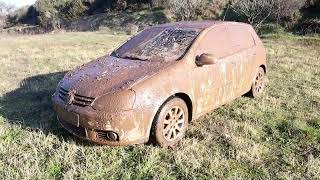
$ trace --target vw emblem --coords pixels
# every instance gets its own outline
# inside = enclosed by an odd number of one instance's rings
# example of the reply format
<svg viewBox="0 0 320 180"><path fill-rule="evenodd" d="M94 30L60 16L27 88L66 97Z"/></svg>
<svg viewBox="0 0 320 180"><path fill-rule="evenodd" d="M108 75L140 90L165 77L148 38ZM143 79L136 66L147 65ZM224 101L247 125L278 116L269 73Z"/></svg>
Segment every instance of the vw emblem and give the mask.
<svg viewBox="0 0 320 180"><path fill-rule="evenodd" d="M67 95L66 102L67 104L71 105L72 104L74 100L74 95L75 97L74 93L75 95L75 91L69 91Z"/></svg>

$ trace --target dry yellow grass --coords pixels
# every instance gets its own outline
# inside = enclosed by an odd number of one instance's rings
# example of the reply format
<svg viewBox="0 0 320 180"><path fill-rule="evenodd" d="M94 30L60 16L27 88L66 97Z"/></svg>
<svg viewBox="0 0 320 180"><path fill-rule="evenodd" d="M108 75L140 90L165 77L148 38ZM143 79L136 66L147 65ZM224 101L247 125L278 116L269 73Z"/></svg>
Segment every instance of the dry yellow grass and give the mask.
<svg viewBox="0 0 320 180"><path fill-rule="evenodd" d="M128 36L93 33L67 33L63 34L28 36L0 36L0 178L5 179L117 179L121 178L130 179L145 179L149 178L162 179L193 179L197 178L204 179L223 178L234 179L261 178L283 178L287 179L298 178L316 179L320 177L320 58L320 37L301 37L290 35L270 35L263 38L268 51L269 80L266 92L262 99L258 100L242 97L232 103L218 109L195 122L191 125L184 141L178 149L172 150L163 149L147 145L139 145L131 147L119 147L97 146L75 138L62 129L55 119L55 115L52 109L50 97L65 72L81 64L110 52L118 44L128 38Z"/></svg>

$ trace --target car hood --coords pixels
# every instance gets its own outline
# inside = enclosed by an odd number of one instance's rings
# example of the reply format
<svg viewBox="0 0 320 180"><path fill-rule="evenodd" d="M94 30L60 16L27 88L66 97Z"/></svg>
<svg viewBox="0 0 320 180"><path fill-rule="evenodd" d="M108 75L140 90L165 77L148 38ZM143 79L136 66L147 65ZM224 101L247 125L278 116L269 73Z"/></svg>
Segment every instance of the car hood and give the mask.
<svg viewBox="0 0 320 180"><path fill-rule="evenodd" d="M90 62L84 65L78 67L74 70L68 72L60 83L59 86L67 90L71 90L77 94L88 97L98 97L102 95L115 92L120 90L124 90L130 88L136 83L148 77L153 75L168 66L169 62L142 61L136 60L124 59L118 58L111 56L105 56Z"/></svg>

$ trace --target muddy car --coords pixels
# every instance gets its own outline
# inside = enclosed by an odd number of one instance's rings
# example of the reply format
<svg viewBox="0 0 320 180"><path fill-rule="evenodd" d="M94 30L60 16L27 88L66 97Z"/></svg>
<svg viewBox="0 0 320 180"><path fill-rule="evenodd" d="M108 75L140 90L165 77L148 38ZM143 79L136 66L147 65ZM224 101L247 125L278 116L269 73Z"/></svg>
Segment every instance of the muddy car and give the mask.
<svg viewBox="0 0 320 180"><path fill-rule="evenodd" d="M129 145L150 142L154 142L163 147L175 147L185 135L189 122L245 94L249 94L253 97L260 97L265 87L266 67L266 59L265 50L261 41L251 26L246 24L231 22L184 22L154 26L143 31L126 42L111 54L97 59L70 71L59 83L56 91L53 95L54 106L59 121L65 129L77 136L100 144L113 145Z"/></svg>

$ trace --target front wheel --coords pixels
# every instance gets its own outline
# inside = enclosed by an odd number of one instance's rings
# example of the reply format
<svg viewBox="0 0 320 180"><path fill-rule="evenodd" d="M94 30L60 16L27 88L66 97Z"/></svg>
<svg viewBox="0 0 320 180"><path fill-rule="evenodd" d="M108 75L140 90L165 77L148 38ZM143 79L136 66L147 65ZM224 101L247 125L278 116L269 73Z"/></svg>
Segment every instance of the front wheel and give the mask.
<svg viewBox="0 0 320 180"><path fill-rule="evenodd" d="M261 97L262 94L265 88L265 83L266 75L264 69L261 67L259 67L257 73L253 82L252 85L251 89L249 93L253 98L257 98Z"/></svg>
<svg viewBox="0 0 320 180"><path fill-rule="evenodd" d="M180 98L174 97L168 101L161 107L156 116L154 120L151 132L152 137L156 144L162 147L169 147L174 148L183 138L187 129L189 119L188 110L186 103Z"/></svg>

